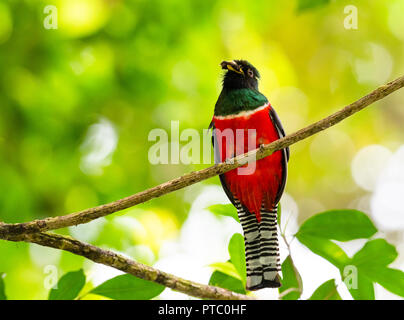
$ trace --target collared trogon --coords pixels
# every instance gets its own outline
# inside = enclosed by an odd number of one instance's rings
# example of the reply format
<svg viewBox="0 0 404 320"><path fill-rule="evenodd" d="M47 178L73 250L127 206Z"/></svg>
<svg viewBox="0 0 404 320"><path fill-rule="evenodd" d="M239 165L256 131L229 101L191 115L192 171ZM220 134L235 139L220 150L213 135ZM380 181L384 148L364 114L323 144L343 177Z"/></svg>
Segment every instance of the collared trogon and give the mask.
<svg viewBox="0 0 404 320"><path fill-rule="evenodd" d="M236 208L243 229L245 244L247 282L246 286L248 290L255 290L267 287L277 287L281 286L279 275L280 267L277 225L277 217L278 203L284 190L287 176L287 165L289 157L289 149L285 148L255 162L251 170L235 169L219 176L225 193ZM221 67L226 70L223 79L223 87L215 106L214 114L211 124L213 131L212 140L215 152L215 162L217 163L257 148L285 136L281 123L275 111L267 99L258 89L259 71L246 60L222 61Z"/></svg>

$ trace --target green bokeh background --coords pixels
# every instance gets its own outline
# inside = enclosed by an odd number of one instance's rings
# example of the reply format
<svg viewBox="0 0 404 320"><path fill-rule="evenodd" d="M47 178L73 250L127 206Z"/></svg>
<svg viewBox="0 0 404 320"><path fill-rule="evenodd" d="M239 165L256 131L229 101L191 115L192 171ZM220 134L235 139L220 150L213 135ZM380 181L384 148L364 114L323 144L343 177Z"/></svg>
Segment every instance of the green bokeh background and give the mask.
<svg viewBox="0 0 404 320"><path fill-rule="evenodd" d="M206 164L151 165L148 159L148 150L153 143L147 140L150 129L161 128L170 132L170 120L180 120L180 129L193 128L201 132L208 127L221 84L220 62L225 59L246 58L259 69L262 77L260 88L276 109L288 134L335 111L402 73L404 69L404 1L349 1L337 0L311 8L316 1L166 0L83 0L29 1L7 0L0 3L0 221L20 222L68 213L116 200L194 170L205 168ZM380 144L394 151L403 143L404 91L385 99L328 131L292 146L287 191L299 205L299 222L322 209L345 208L368 193L355 184L351 174L351 161L358 150L369 144ZM203 185L220 183L216 177L193 187L185 199L182 190L106 218L94 235L82 230L84 239L96 245L124 252L143 263L152 264L158 259L158 250L163 240L176 238L193 199ZM45 299L48 291L43 287L45 265L55 264L60 273L90 266L83 258L64 253L52 260L36 261L33 245L0 241L0 271L6 272L7 296L14 299ZM103 154L90 135L103 124L117 135L116 146ZM354 4L358 10L358 30L344 28L345 6ZM46 5L55 5L58 10L58 29L45 29ZM125 228L113 219L124 214L136 217L140 223L132 228ZM85 158L92 152L105 156L98 163L86 167ZM399 232L386 235L393 241L399 239ZM307 10L298 10L299 3L309 4ZM70 235L71 228L58 231Z"/></svg>

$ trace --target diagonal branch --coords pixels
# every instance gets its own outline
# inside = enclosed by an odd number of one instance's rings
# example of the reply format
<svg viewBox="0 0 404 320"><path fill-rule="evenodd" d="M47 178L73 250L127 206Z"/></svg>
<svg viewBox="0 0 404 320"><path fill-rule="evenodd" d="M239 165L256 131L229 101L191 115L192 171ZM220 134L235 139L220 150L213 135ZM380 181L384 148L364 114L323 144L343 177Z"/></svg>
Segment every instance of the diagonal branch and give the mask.
<svg viewBox="0 0 404 320"><path fill-rule="evenodd" d="M247 300L256 299L253 297L236 293L225 289L213 286L201 284L181 278L146 265L139 263L109 250L105 250L69 237L50 233L36 233L32 234L27 234L11 237L9 241L21 241L35 243L44 246L67 251L84 257L97 263L100 263L112 267L142 279L155 282L164 286L191 296L204 299L227 300Z"/></svg>
<svg viewBox="0 0 404 320"><path fill-rule="evenodd" d="M40 232L86 223L93 220L107 215L136 205L196 183L226 172L246 164L249 160L254 159L258 160L270 155L274 152L282 149L326 129L336 124L373 103L383 98L404 86L404 75L384 85L379 87L370 93L335 113L298 131L283 138L261 147L248 153L238 156L226 162L215 165L205 169L187 174L154 187L119 200L110 203L62 216L51 217L40 220L35 220L30 222L13 224L0 223L0 239L8 239L16 235Z"/></svg>
<svg viewBox="0 0 404 320"><path fill-rule="evenodd" d="M335 113L292 134L243 155L238 156L228 161L196 172L192 172L152 188L111 203L58 217L51 217L24 223L9 224L0 222L0 239L12 241L20 241L29 242L66 251L83 256L95 262L107 265L146 280L152 281L181 292L200 298L229 300L230 299L251 299L251 297L235 293L221 288L200 284L180 278L134 261L111 251L105 250L69 237L42 232L88 222L93 220L144 202L226 172L241 166L252 160L258 160L328 128L397 90L404 86L404 76L376 89L370 93Z"/></svg>

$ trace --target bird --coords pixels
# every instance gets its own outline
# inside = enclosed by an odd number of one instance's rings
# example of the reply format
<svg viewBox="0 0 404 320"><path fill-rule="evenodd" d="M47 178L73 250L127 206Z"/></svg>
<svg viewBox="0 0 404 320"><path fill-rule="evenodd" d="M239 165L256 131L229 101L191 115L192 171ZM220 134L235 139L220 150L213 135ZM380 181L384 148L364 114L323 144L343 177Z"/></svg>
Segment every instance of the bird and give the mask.
<svg viewBox="0 0 404 320"><path fill-rule="evenodd" d="M236 209L240 220L244 236L246 263L246 289L251 291L266 288L276 288L282 286L279 274L281 270L280 262L277 221L278 204L285 188L287 176L287 168L290 152L288 147L276 152L251 164L250 170L248 164L219 175L222 186L227 196ZM285 136L285 132L277 114L268 100L258 89L259 72L252 64L245 60L222 61L220 65L224 72L221 92L215 105L213 117L209 127L212 129L212 141L214 152L215 163L220 163L274 141Z"/></svg>

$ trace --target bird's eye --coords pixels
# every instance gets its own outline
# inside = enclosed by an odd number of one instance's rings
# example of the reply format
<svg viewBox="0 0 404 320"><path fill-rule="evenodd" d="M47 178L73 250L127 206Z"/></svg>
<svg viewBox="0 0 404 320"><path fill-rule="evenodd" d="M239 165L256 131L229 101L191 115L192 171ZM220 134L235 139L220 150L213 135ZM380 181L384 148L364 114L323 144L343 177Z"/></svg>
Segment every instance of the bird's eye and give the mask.
<svg viewBox="0 0 404 320"><path fill-rule="evenodd" d="M254 76L254 74L252 70L250 69L249 68L247 72L249 76L249 77L253 78Z"/></svg>

